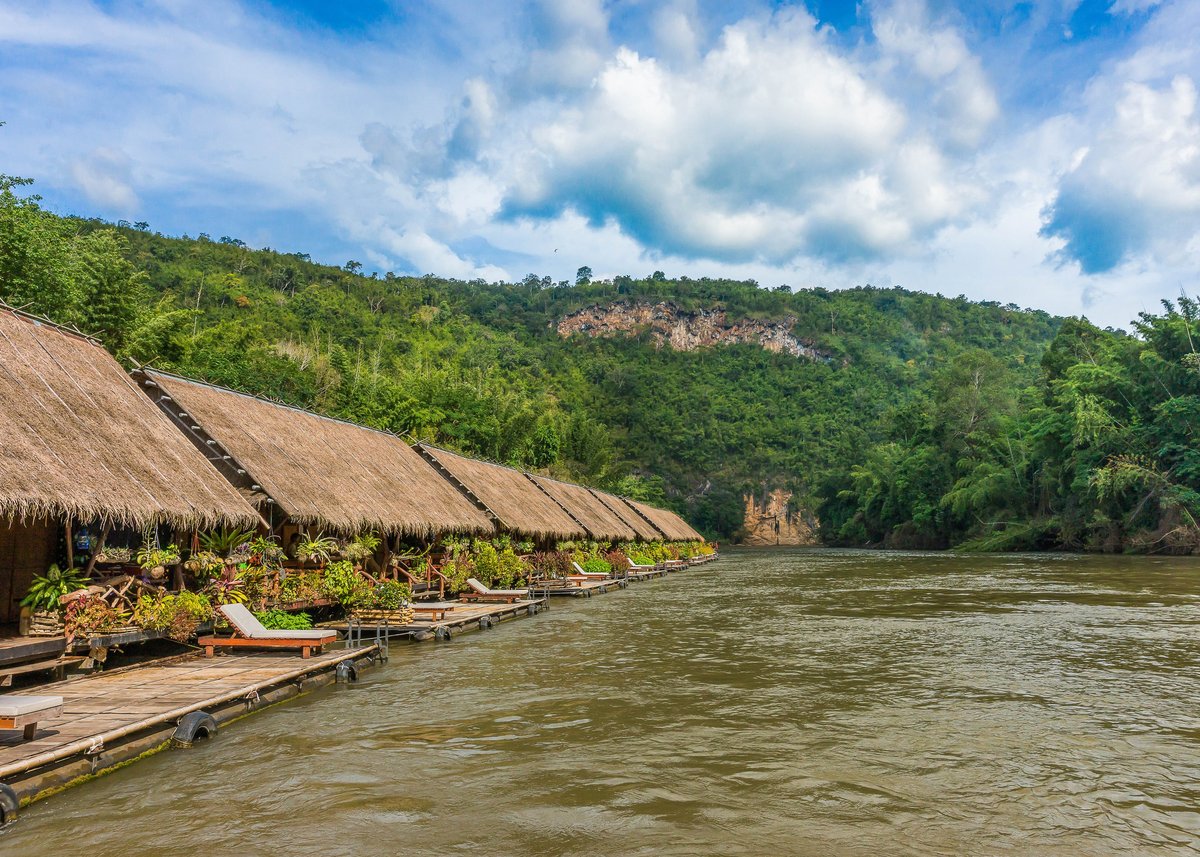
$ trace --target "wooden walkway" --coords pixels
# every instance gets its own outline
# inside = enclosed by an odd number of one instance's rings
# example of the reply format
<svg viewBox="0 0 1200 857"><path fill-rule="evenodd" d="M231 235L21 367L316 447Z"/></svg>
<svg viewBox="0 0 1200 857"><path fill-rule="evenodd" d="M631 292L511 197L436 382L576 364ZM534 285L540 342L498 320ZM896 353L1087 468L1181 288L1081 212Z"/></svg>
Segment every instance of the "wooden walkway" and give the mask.
<svg viewBox="0 0 1200 857"><path fill-rule="evenodd" d="M449 640L460 632L474 630L487 630L503 620L535 615L548 607L547 599L542 596L510 603L466 602L441 602L436 605L423 605L445 607L444 616L436 619L419 619L408 625L395 625L384 622L365 622L355 626L355 633L360 628L364 642L378 635L383 640L407 639L416 641L437 640ZM319 623L318 627L333 628L348 633L346 620Z"/></svg>
<svg viewBox="0 0 1200 857"><path fill-rule="evenodd" d="M579 597L589 597L594 594L603 594L610 590L624 587L624 581L612 579L583 581L569 585L541 586L535 585L529 590L534 594L540 596Z"/></svg>
<svg viewBox="0 0 1200 857"><path fill-rule="evenodd" d="M289 683L299 692L298 684L314 674L331 671L340 661L372 655L375 645L360 648L336 650L304 660L293 654L232 654L211 659L190 655L164 663L142 665L38 687L35 694L63 697L63 714L40 723L34 741L22 741L20 732L0 731L0 781L21 790L20 781L36 770L82 758L98 758L125 739L166 726L173 728L176 721L191 711L204 710L215 715L216 709L233 704L240 714L253 708L267 690Z"/></svg>

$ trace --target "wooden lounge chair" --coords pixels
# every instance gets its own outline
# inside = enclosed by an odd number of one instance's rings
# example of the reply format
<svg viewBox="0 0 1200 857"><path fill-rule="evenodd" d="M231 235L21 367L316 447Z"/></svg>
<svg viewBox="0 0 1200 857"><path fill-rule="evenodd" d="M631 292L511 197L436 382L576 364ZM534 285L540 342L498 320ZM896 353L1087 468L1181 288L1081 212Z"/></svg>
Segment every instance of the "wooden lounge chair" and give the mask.
<svg viewBox="0 0 1200 857"><path fill-rule="evenodd" d="M627 561L631 569L636 572L643 572L641 573L657 570L657 565L641 565L634 562L632 558L627 557Z"/></svg>
<svg viewBox="0 0 1200 857"><path fill-rule="evenodd" d="M588 572L583 569L578 562L572 561L572 565L577 573L571 577L578 577L587 580L603 580L610 577L610 573L596 572Z"/></svg>
<svg viewBox="0 0 1200 857"><path fill-rule="evenodd" d="M38 721L61 715L63 708L63 698L59 696L7 695L0 697L0 730L23 729L23 740L32 741L36 734Z"/></svg>
<svg viewBox="0 0 1200 857"><path fill-rule="evenodd" d="M213 657L215 647L239 647L300 649L302 658L309 658L313 651L320 653L322 646L337 640L337 632L333 630L267 630L243 604L230 604L217 607L234 629L234 637L205 636L198 639L198 643L205 648L206 657Z"/></svg>
<svg viewBox="0 0 1200 857"><path fill-rule="evenodd" d="M490 589L474 578L469 578L467 581L470 591L461 593L460 597L465 600L499 602L510 603L527 598L529 590L505 589Z"/></svg>

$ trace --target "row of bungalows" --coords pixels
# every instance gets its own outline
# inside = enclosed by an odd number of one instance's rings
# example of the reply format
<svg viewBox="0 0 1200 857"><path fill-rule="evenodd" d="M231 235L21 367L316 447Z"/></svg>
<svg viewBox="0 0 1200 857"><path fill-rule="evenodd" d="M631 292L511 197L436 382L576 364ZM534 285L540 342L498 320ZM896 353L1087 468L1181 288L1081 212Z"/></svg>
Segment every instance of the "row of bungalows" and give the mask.
<svg viewBox="0 0 1200 857"><path fill-rule="evenodd" d="M497 531L493 521L436 472L404 440L394 435L224 388L204 384L162 372L144 369L133 372L133 378L158 404L164 414L261 513L271 533L286 546L299 531L349 535L372 531L385 536L385 553L401 538L427 542L445 533L484 535Z"/></svg>
<svg viewBox="0 0 1200 857"><path fill-rule="evenodd" d="M55 561L72 563L73 536L87 527L94 546L114 530L156 531L156 537L185 544L201 531L231 528L269 533L285 545L302 533L377 533L383 536L380 563L404 540L429 543L444 535L488 536L504 532L545 546L564 541L690 541L702 538L677 515L603 492L467 457L426 444L411 446L399 436L145 367L128 375L98 341L0 304L0 626L15 621L31 580Z"/></svg>

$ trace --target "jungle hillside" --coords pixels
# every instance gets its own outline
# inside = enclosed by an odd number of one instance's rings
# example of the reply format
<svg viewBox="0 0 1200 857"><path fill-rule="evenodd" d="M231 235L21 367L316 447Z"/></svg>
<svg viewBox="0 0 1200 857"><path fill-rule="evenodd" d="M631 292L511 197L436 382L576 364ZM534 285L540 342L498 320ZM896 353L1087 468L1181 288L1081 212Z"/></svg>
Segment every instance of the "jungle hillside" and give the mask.
<svg viewBox="0 0 1200 857"><path fill-rule="evenodd" d="M0 177L0 300L96 335L117 357L276 399L484 458L592 485L675 508L711 538L737 538L747 495L784 487L830 545L890 547L1194 552L1200 544L1200 461L1195 432L1200 423L1199 306L1186 295L1132 321L1128 333L1004 304L876 286L837 289L667 277L662 271L595 281L588 266L567 282L533 273L513 284L363 272L362 264L320 265L304 254L253 248L232 236L165 237L145 225L60 217L46 210L23 178Z"/></svg>

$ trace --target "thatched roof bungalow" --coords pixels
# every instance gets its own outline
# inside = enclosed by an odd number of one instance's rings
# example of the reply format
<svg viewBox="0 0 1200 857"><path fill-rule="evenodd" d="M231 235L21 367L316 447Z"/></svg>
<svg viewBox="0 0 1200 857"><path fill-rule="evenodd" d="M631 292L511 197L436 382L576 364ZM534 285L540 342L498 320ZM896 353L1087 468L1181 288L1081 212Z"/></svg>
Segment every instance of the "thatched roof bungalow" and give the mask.
<svg viewBox="0 0 1200 857"><path fill-rule="evenodd" d="M624 502L661 532L667 541L692 541L703 540L702 535L689 525L676 513L626 498Z"/></svg>
<svg viewBox="0 0 1200 857"><path fill-rule="evenodd" d="M616 495L596 489L588 489L591 493L625 524L633 530L638 540L645 542L659 541L664 538L663 534L658 530L647 520L630 507L626 502Z"/></svg>
<svg viewBox="0 0 1200 857"><path fill-rule="evenodd" d="M635 530L585 487L533 474L526 474L539 488L584 526L591 538L601 541L629 541L638 537Z"/></svg>
<svg viewBox="0 0 1200 857"><path fill-rule="evenodd" d="M585 528L523 474L516 469L455 454L421 442L416 449L505 531L541 541L581 538L587 535Z"/></svg>
<svg viewBox="0 0 1200 857"><path fill-rule="evenodd" d="M56 549L58 532L64 522L89 522L138 528L167 523L181 529L202 529L220 525L251 527L261 522L255 510L218 474L155 406L142 394L113 357L96 342L80 334L0 305L0 622L12 619L33 575L46 570Z"/></svg>
<svg viewBox="0 0 1200 857"><path fill-rule="evenodd" d="M253 396L156 371L141 370L134 377L196 446L214 450L212 458L222 474L256 503L275 524L283 521L344 534L369 531L405 537L427 538L450 532L481 533L495 530L491 521L397 436Z"/></svg>

